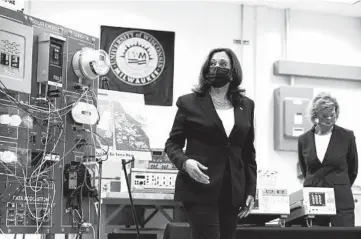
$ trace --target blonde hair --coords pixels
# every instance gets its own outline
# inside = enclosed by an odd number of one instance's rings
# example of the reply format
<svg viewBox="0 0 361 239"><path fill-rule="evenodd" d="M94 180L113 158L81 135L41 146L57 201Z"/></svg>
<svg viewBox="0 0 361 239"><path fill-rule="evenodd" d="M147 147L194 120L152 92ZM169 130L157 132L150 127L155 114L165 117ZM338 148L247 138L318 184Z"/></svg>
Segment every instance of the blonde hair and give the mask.
<svg viewBox="0 0 361 239"><path fill-rule="evenodd" d="M339 105L336 98L325 92L320 92L322 93L317 94L312 101L310 106L310 119L313 124L316 124L315 120L316 120L318 114L322 111L331 111L335 108L336 115L336 119L338 118L340 110Z"/></svg>

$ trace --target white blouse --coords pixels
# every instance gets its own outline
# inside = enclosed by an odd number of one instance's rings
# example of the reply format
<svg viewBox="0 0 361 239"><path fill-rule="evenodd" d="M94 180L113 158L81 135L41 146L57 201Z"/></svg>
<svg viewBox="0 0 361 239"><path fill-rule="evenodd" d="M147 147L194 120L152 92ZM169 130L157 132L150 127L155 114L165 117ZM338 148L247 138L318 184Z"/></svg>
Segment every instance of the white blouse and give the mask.
<svg viewBox="0 0 361 239"><path fill-rule="evenodd" d="M218 115L222 122L224 128L227 134L227 136L229 136L233 128L235 123L234 116L234 109L233 107L229 109L216 109Z"/></svg>
<svg viewBox="0 0 361 239"><path fill-rule="evenodd" d="M328 133L330 134L323 135L319 135L315 134L315 143L317 156L320 161L323 162L325 156L330 140L332 133Z"/></svg>

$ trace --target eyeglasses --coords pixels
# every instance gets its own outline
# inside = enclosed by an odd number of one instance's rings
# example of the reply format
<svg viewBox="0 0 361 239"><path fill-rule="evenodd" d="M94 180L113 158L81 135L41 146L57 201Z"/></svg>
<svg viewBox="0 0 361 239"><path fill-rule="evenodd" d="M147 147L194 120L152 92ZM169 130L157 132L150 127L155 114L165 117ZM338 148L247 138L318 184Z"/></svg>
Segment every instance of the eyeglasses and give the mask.
<svg viewBox="0 0 361 239"><path fill-rule="evenodd" d="M219 67L228 67L230 66L230 62L226 61L227 60L222 59L217 62L216 60L212 59L210 62L210 66L213 67L217 66L218 63Z"/></svg>

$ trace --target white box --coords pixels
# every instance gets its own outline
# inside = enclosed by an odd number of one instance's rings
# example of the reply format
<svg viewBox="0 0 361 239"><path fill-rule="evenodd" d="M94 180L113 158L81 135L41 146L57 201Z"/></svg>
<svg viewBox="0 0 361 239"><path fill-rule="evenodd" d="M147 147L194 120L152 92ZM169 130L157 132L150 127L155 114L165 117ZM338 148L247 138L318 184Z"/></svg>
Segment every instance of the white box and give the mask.
<svg viewBox="0 0 361 239"><path fill-rule="evenodd" d="M298 218L320 216L327 216L336 215L336 210L334 190L333 188L306 187L295 192L290 195L290 206L291 212L289 216L285 221L290 221L294 220Z"/></svg>

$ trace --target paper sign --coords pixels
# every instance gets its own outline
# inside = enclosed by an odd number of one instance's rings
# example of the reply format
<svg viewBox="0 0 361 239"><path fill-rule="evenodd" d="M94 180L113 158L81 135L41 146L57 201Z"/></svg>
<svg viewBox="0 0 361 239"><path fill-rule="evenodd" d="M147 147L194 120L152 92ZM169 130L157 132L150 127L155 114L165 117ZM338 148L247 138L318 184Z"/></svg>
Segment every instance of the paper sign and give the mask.
<svg viewBox="0 0 361 239"><path fill-rule="evenodd" d="M297 137L304 133L304 129L302 128L293 128L292 132L292 136L295 137Z"/></svg>
<svg viewBox="0 0 361 239"><path fill-rule="evenodd" d="M294 116L294 125L302 125L303 123L303 118L301 113L296 113Z"/></svg>
<svg viewBox="0 0 361 239"><path fill-rule="evenodd" d="M302 100L300 99L295 99L294 98L293 103L298 105L302 105Z"/></svg>

